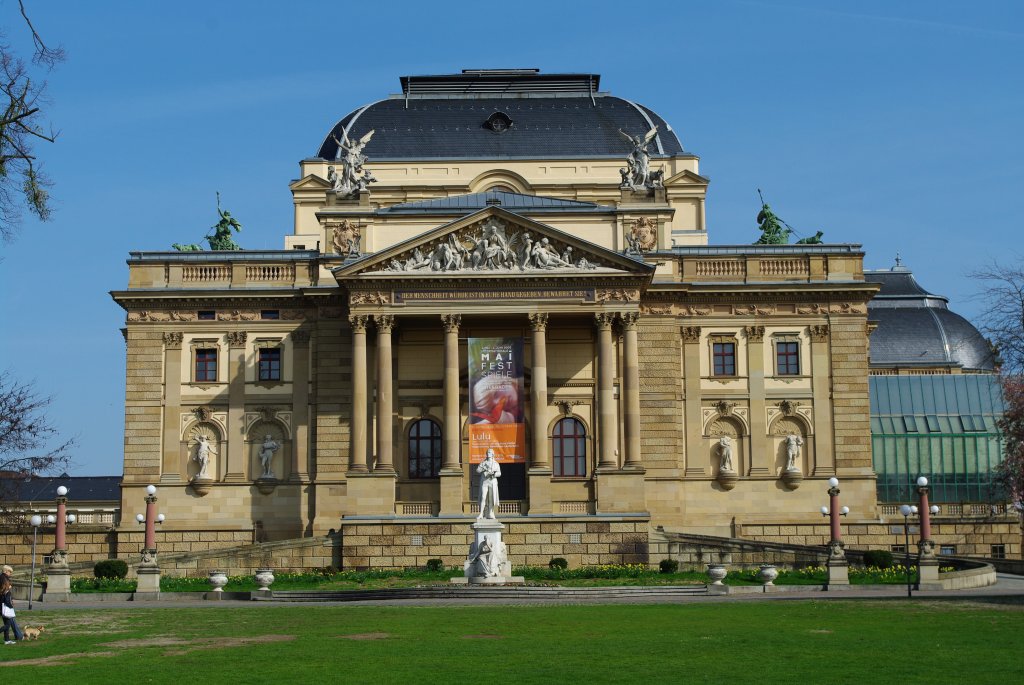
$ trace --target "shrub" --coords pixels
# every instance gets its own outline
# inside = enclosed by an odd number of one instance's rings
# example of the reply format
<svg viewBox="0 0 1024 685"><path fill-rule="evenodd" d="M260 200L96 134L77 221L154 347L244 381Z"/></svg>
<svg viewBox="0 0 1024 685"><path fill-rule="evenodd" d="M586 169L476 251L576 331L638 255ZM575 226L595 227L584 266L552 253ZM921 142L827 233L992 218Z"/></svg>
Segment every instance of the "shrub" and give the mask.
<svg viewBox="0 0 1024 685"><path fill-rule="evenodd" d="M94 566L94 576L97 578L107 578L124 579L128 573L128 566L127 562L121 559L108 559L97 562Z"/></svg>
<svg viewBox="0 0 1024 685"><path fill-rule="evenodd" d="M865 567L872 567L884 569L889 568L893 565L893 556L891 552L887 550L869 550L864 553L863 559Z"/></svg>
<svg viewBox="0 0 1024 685"><path fill-rule="evenodd" d="M565 558L559 557L555 557L550 560L548 564L549 568L555 570L564 570L568 568L568 562Z"/></svg>
<svg viewBox="0 0 1024 685"><path fill-rule="evenodd" d="M432 572L438 572L444 570L444 566L442 560L437 558L427 559L426 566L426 570Z"/></svg>
<svg viewBox="0 0 1024 685"><path fill-rule="evenodd" d="M329 565L318 569L318 573L323 576L333 576L339 573L338 569L334 565Z"/></svg>
<svg viewBox="0 0 1024 685"><path fill-rule="evenodd" d="M659 569L662 574L673 574L678 572L679 566L679 561L672 559L664 559L659 562Z"/></svg>

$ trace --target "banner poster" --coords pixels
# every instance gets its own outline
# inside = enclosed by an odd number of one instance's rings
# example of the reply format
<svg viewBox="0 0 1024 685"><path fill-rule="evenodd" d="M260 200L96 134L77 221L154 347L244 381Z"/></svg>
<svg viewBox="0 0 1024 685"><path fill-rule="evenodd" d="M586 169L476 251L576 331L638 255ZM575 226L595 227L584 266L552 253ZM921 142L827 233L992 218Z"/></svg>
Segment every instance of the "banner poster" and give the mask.
<svg viewBox="0 0 1024 685"><path fill-rule="evenodd" d="M469 416L468 428L470 464L484 461L488 449L493 449L498 463L525 463L525 449L523 338L470 338L468 349Z"/></svg>

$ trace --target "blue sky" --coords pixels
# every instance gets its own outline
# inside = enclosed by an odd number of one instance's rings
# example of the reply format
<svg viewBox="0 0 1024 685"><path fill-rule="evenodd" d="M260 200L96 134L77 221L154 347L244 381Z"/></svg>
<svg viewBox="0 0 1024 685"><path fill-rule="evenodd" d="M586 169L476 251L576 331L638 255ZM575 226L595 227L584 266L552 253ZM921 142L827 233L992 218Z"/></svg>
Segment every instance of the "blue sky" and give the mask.
<svg viewBox="0 0 1024 685"><path fill-rule="evenodd" d="M292 208L287 185L335 122L355 107L398 91L401 74L456 72L463 68L521 67L601 73L603 89L646 104L668 120L712 180L707 201L711 243L748 243L756 239L757 187L779 214L805 236L823 229L827 241L863 243L870 268L889 267L898 250L926 288L952 297L954 309L968 316L978 312L968 271L994 259L1020 259L1020 190L1024 183L1024 2L836 2L825 0L538 3L142 2L60 3L27 0L33 23L48 42L64 44L69 59L49 76L49 117L61 137L37 150L54 181L54 220L44 225L27 219L15 243L0 246L0 352L8 368L53 396L52 421L63 433L79 437L74 475L120 474L122 459L124 375L123 313L106 293L126 286L128 250L154 250L200 239L215 219L215 190L244 227L238 241L247 248L280 248L291 227ZM10 44L27 56L31 50L14 0L0 0L0 23Z"/></svg>

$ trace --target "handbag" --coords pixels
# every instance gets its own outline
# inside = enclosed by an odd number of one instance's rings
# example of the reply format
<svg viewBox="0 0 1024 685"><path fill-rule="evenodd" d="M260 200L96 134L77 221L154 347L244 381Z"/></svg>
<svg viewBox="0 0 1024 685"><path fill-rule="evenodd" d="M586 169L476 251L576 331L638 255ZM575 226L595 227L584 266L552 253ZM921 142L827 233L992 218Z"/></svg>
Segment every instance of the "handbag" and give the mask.
<svg viewBox="0 0 1024 685"><path fill-rule="evenodd" d="M15 618L16 614L14 609L4 604L2 607L2 614L3 618Z"/></svg>

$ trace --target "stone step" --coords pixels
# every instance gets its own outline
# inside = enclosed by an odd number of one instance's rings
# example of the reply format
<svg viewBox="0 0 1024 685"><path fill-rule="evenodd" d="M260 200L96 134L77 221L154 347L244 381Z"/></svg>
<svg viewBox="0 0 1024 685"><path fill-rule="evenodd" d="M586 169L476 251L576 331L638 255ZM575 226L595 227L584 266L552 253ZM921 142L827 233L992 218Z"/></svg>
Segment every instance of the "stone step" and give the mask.
<svg viewBox="0 0 1024 685"><path fill-rule="evenodd" d="M255 601L298 602L331 602L418 599L557 599L562 600L604 598L703 596L708 594L707 587L702 585L690 586L628 586L577 588L534 586L478 586L454 585L372 590L330 591L272 591L269 596L254 597Z"/></svg>

